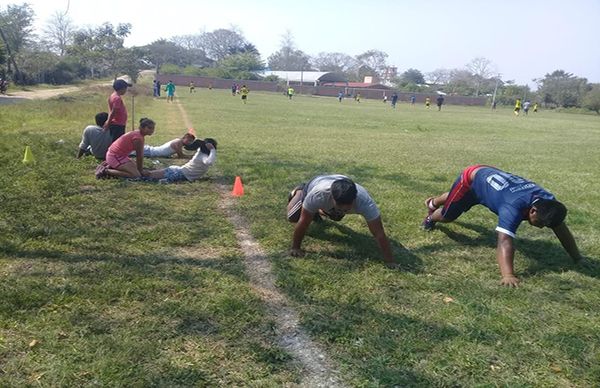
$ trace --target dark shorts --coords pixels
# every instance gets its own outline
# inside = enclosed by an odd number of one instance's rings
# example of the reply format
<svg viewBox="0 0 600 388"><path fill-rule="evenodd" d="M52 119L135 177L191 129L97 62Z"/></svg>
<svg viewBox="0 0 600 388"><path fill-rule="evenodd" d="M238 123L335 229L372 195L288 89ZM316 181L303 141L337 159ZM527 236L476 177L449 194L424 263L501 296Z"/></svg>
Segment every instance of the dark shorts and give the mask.
<svg viewBox="0 0 600 388"><path fill-rule="evenodd" d="M470 208L479 203L471 189L471 175L474 170L485 165L473 165L464 169L454 183L450 191L442 210L442 215L445 220L452 221L458 218L462 214L470 209Z"/></svg>
<svg viewBox="0 0 600 388"><path fill-rule="evenodd" d="M241 98L242 99L244 100L247 99L247 95L242 95Z"/></svg>
<svg viewBox="0 0 600 388"><path fill-rule="evenodd" d="M110 134L113 142L115 141L125 133L126 126L125 125L121 125L111 124L109 127Z"/></svg>

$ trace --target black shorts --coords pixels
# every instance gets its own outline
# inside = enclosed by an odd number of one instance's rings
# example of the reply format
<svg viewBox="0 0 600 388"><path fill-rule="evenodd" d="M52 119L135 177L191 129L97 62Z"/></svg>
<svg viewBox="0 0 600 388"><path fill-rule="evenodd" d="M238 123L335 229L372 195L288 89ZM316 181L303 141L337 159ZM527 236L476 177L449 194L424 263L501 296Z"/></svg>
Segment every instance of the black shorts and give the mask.
<svg viewBox="0 0 600 388"><path fill-rule="evenodd" d="M109 127L110 134L113 142L115 141L125 133L126 126L124 125L120 125L111 124Z"/></svg>

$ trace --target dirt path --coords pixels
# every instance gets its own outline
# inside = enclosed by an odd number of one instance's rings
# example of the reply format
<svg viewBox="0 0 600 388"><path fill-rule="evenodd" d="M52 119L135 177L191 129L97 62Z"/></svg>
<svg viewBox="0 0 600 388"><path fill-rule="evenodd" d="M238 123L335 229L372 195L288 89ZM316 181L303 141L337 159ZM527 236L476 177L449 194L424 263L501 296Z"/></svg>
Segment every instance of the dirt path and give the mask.
<svg viewBox="0 0 600 388"><path fill-rule="evenodd" d="M277 288L275 284L275 276L267 256L249 231L249 223L234 209L235 201L229 192L230 188L226 182L221 181L216 184L221 197L220 207L234 227L238 243L244 255L244 264L246 272L250 279L251 287L262 300L275 322L279 345L293 356L302 366L303 372L300 385L307 387L344 387L340 375L321 347L311 339L305 331L301 328L298 315L289 301ZM185 124L189 128L193 126L182 105L175 100Z"/></svg>
<svg viewBox="0 0 600 388"><path fill-rule="evenodd" d="M51 89L42 89L38 90L26 91L20 90L10 91L5 95L0 95L0 99L47 99L58 96L64 94L76 91L80 89L80 87L74 86L72 87L67 87Z"/></svg>

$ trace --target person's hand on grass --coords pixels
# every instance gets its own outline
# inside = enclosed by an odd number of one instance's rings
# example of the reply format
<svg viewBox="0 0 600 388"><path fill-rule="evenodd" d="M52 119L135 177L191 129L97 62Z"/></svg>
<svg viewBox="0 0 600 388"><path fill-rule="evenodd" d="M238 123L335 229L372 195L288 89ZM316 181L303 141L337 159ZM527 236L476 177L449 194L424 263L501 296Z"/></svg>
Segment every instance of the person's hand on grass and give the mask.
<svg viewBox="0 0 600 388"><path fill-rule="evenodd" d="M305 253L302 249L298 248L291 248L289 252L289 255L293 257L302 257L306 254Z"/></svg>
<svg viewBox="0 0 600 388"><path fill-rule="evenodd" d="M509 287L514 288L518 287L520 281L517 277L511 274L512 275L504 275L502 276L501 285Z"/></svg>

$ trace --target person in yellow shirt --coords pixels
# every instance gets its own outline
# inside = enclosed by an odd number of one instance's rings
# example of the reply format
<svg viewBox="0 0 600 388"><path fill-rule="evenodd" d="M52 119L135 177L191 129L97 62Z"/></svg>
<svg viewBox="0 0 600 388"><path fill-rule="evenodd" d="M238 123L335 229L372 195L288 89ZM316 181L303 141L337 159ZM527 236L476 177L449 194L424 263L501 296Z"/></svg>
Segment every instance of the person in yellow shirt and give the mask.
<svg viewBox="0 0 600 388"><path fill-rule="evenodd" d="M431 102L429 97L426 97L425 100L425 105L428 110L430 108L430 104Z"/></svg>
<svg viewBox="0 0 600 388"><path fill-rule="evenodd" d="M520 111L521 107L521 99L519 98L517 98L515 104L514 112L515 116L519 116Z"/></svg>
<svg viewBox="0 0 600 388"><path fill-rule="evenodd" d="M195 86L193 81L192 80L189 84L189 92L190 94L195 92Z"/></svg>
<svg viewBox="0 0 600 388"><path fill-rule="evenodd" d="M538 104L539 103L535 102L533 108L533 112L536 113L537 113L538 109Z"/></svg>
<svg viewBox="0 0 600 388"><path fill-rule="evenodd" d="M243 85L241 89L240 90L241 98L244 104L248 103L247 102L247 97L249 93L249 90L246 85Z"/></svg>
<svg viewBox="0 0 600 388"><path fill-rule="evenodd" d="M287 91L287 95L291 101L294 94L295 91L293 87L290 86Z"/></svg>

